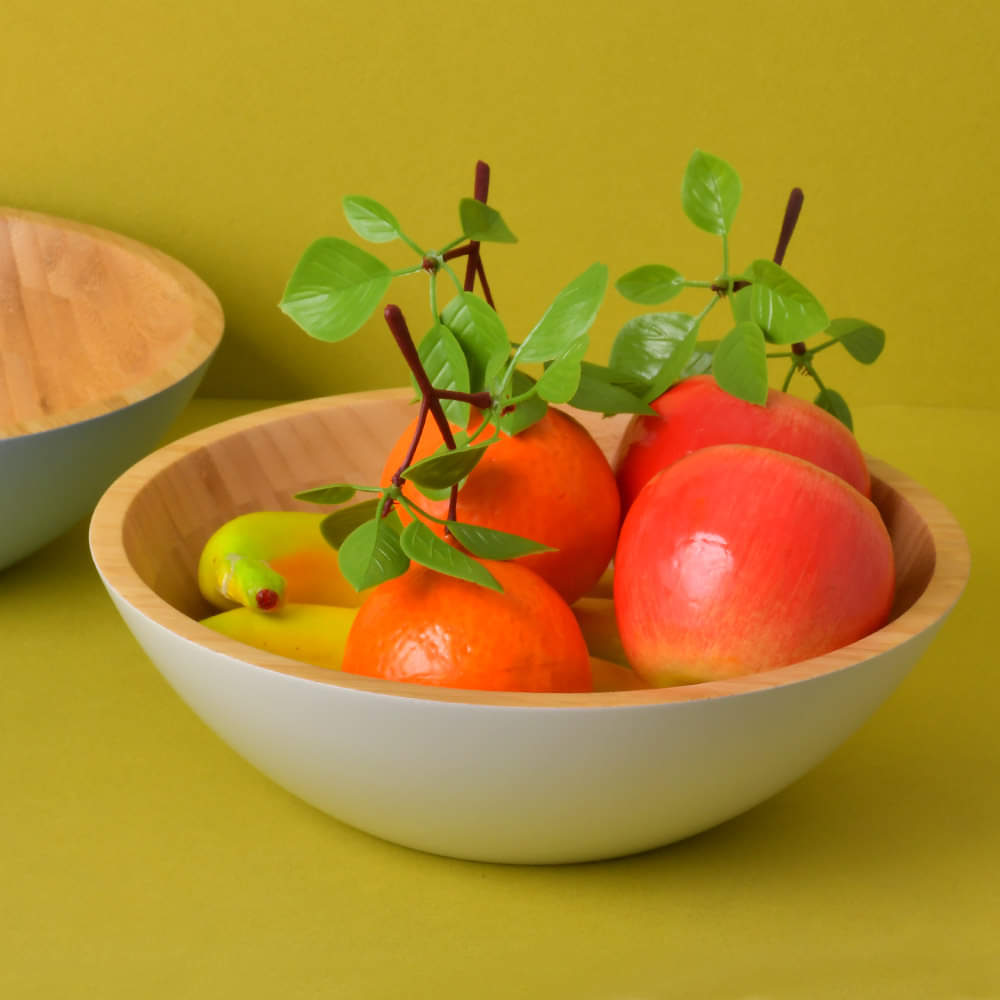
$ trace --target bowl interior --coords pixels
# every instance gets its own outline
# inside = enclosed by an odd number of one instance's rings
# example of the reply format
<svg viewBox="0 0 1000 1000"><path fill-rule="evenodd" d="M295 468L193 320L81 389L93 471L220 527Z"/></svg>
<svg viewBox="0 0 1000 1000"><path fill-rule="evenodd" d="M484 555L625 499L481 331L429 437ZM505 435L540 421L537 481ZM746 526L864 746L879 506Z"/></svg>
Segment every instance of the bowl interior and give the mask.
<svg viewBox="0 0 1000 1000"><path fill-rule="evenodd" d="M9 208L0 208L0 389L0 438L46 430L107 413L165 389L193 371L211 355L222 336L222 310L212 292L184 266L158 251L122 236L80 223Z"/></svg>
<svg viewBox="0 0 1000 1000"><path fill-rule="evenodd" d="M293 500L295 491L336 481L376 483L384 457L413 413L409 392L393 390L291 404L228 422L167 446L134 467L104 496L93 521L92 542L95 558L109 583L146 614L175 630L245 661L333 683L382 687L399 692L401 686L306 668L217 636L192 621L212 612L196 587L196 564L204 541L227 519L252 510L318 509ZM897 566L897 595L891 624L873 635L827 656L745 678L671 689L557 697L569 704L579 699L673 700L729 694L792 681L858 662L902 641L937 621L956 599L969 569L963 536L946 509L918 485L881 462L872 459L873 495L892 536ZM612 455L627 418L607 420L588 414L575 414L590 429L607 454ZM550 695L521 695L523 701L544 703ZM475 701L480 693L463 692Z"/></svg>

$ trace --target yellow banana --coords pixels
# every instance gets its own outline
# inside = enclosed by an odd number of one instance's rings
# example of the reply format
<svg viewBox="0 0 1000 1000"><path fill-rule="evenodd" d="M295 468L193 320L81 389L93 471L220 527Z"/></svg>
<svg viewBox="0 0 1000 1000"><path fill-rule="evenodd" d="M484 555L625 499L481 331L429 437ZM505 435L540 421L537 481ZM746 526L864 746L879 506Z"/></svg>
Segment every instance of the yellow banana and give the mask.
<svg viewBox="0 0 1000 1000"><path fill-rule="evenodd" d="M359 609L327 605L295 604L289 603L270 614L263 615L247 607L237 608L214 615L203 620L203 624L219 633L254 647L322 667L340 670L346 638Z"/></svg>
<svg viewBox="0 0 1000 1000"><path fill-rule="evenodd" d="M260 511L239 516L225 523L206 542L199 559L198 582L202 595L212 604L223 610L244 606L258 610L273 611L287 602L357 607L363 599L342 575L337 560L337 552L323 538L319 527L326 514L295 511Z"/></svg>

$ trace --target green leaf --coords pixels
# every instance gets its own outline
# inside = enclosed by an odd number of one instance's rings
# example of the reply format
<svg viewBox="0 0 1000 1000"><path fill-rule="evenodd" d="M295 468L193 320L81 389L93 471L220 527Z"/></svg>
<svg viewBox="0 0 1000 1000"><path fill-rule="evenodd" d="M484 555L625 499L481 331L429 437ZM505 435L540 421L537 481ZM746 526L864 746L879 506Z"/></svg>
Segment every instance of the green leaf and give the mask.
<svg viewBox="0 0 1000 1000"><path fill-rule="evenodd" d="M812 293L780 266L769 260L756 260L749 269L751 288L751 320L763 329L768 340L781 344L801 341L827 328L829 321L826 312Z"/></svg>
<svg viewBox="0 0 1000 1000"><path fill-rule="evenodd" d="M543 362L552 360L560 356L570 343L587 332L595 319L605 293L608 279L608 269L604 264L595 263L561 290L540 320L517 349L515 356L519 362Z"/></svg>
<svg viewBox="0 0 1000 1000"><path fill-rule="evenodd" d="M696 344L695 348L678 377L678 381L697 375L711 373L715 351L718 342L711 342L709 350L707 342L704 350L702 344Z"/></svg>
<svg viewBox="0 0 1000 1000"><path fill-rule="evenodd" d="M826 331L828 335L840 341L854 359L864 364L872 364L881 355L885 342L885 334L883 330L862 320L849 318L840 318L832 321Z"/></svg>
<svg viewBox="0 0 1000 1000"><path fill-rule="evenodd" d="M438 322L423 338L418 349L418 354L432 385L439 390L469 392L470 376L468 360L458 340L448 327ZM441 400L442 407L449 421L460 427L468 426L470 414L470 404L456 400Z"/></svg>
<svg viewBox="0 0 1000 1000"><path fill-rule="evenodd" d="M735 291L730 293L729 297L732 311L735 322L752 321L752 310L751 306L752 298L752 285L745 285Z"/></svg>
<svg viewBox="0 0 1000 1000"><path fill-rule="evenodd" d="M456 445L456 449L450 449L443 443L427 458L438 458L449 455L454 451L465 451L469 446L469 433L459 429L453 429L453 435ZM423 496L434 501L448 499L451 492L452 484L439 487L415 482L413 484ZM457 482L460 488L464 483L464 479L460 478Z"/></svg>
<svg viewBox="0 0 1000 1000"><path fill-rule="evenodd" d="M415 463L404 472L404 477L422 489L440 490L448 488L466 478L486 452L488 445L482 444L469 447L441 451Z"/></svg>
<svg viewBox="0 0 1000 1000"><path fill-rule="evenodd" d="M502 414L499 419L500 430L510 435L521 433L544 417L548 407L547 402L536 394L518 403L512 411ZM515 370L507 397L511 398L525 394L535 385L535 380L522 371Z"/></svg>
<svg viewBox="0 0 1000 1000"><path fill-rule="evenodd" d="M767 402L768 382L766 359L766 346L763 332L755 323L743 322L736 325L720 342L713 357L712 372L717 382L726 392L752 403L763 405Z"/></svg>
<svg viewBox="0 0 1000 1000"><path fill-rule="evenodd" d="M517 239L497 211L491 207L473 198L463 198L460 202L459 210L463 235L469 240L483 242L516 243Z"/></svg>
<svg viewBox="0 0 1000 1000"><path fill-rule="evenodd" d="M640 396L648 387L648 382L638 376L633 372L616 368L610 365L604 366L584 361L581 366L584 377L599 380L625 389L634 396Z"/></svg>
<svg viewBox="0 0 1000 1000"><path fill-rule="evenodd" d="M475 556L488 559L507 560L534 553L557 550L542 543L513 534L481 526L460 522L448 521L448 529L457 541Z"/></svg>
<svg viewBox="0 0 1000 1000"><path fill-rule="evenodd" d="M339 505L351 499L357 492L356 488L347 484L334 484L330 485L312 488L295 494L295 499L322 505Z"/></svg>
<svg viewBox="0 0 1000 1000"><path fill-rule="evenodd" d="M396 219L390 211L374 200L363 196L346 196L342 202L343 211L350 226L362 238L374 243L382 243L392 241L400 237L401 230Z"/></svg>
<svg viewBox="0 0 1000 1000"><path fill-rule="evenodd" d="M581 363L589 345L589 337L585 334L569 344L561 355L548 364L536 383L536 387L539 397L551 403L564 403L569 401L577 391L581 377Z"/></svg>
<svg viewBox="0 0 1000 1000"><path fill-rule="evenodd" d="M332 547L339 549L345 538L353 532L358 526L375 517L384 501L383 496L346 507L332 513L321 521L320 529L324 538Z"/></svg>
<svg viewBox="0 0 1000 1000"><path fill-rule="evenodd" d="M635 393L641 393L646 387L611 369L585 362L581 366L581 376L578 388L569 402L574 407L585 411L601 413L608 416L620 413L634 413L650 415L656 412ZM634 393L630 386L636 388Z"/></svg>
<svg viewBox="0 0 1000 1000"><path fill-rule="evenodd" d="M717 235L728 234L741 197L741 181L734 169L727 163L719 158L696 150L689 162L682 182L681 197L683 210L690 220L701 229Z"/></svg>
<svg viewBox="0 0 1000 1000"><path fill-rule="evenodd" d="M608 363L612 368L632 373L648 385L643 397L648 401L656 398L678 379L692 353L697 336L698 324L694 317L683 313L656 313L636 317L626 323L618 333L612 346Z"/></svg>
<svg viewBox="0 0 1000 1000"><path fill-rule="evenodd" d="M617 291L628 300L639 304L648 305L660 304L676 296L684 286L684 279L676 270L662 265L647 265L633 270L619 278L615 284Z"/></svg>
<svg viewBox="0 0 1000 1000"><path fill-rule="evenodd" d="M392 275L388 267L378 259L347 242L336 238L321 238L308 247L291 276L279 307L312 337L329 342L342 340L354 333L368 320L391 283Z"/></svg>
<svg viewBox="0 0 1000 1000"><path fill-rule="evenodd" d="M510 354L510 343L504 326L497 314L484 300L470 292L462 292L449 302L441 316L442 323L452 332L466 357L469 373L469 391L476 392L487 389L487 373L499 369Z"/></svg>
<svg viewBox="0 0 1000 1000"><path fill-rule="evenodd" d="M834 390L825 387L816 397L814 401L816 405L830 413L849 429L853 432L853 421L848 405L842 396Z"/></svg>
<svg viewBox="0 0 1000 1000"><path fill-rule="evenodd" d="M404 528L399 540L403 551L411 560L438 572L502 592L502 587L485 566L440 538L419 520L413 520Z"/></svg>
<svg viewBox="0 0 1000 1000"><path fill-rule="evenodd" d="M410 561L401 545L401 521L394 510L387 516L365 521L345 538L338 551L338 562L342 573L358 592L403 574L408 569Z"/></svg>

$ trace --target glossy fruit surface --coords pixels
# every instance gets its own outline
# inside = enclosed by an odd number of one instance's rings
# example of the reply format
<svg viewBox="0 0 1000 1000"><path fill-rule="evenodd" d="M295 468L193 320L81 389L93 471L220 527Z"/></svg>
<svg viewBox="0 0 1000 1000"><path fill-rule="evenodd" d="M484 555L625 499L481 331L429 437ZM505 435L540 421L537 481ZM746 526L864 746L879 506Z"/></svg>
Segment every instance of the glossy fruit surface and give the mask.
<svg viewBox="0 0 1000 1000"><path fill-rule="evenodd" d="M539 573L570 603L587 592L599 579L613 556L620 516L620 505L615 479L607 459L588 432L573 418L550 407L543 419L518 435L506 436L489 448L460 491L458 503L458 520L516 534L550 546L556 550L521 557L517 562ZM386 485L404 458L415 427L412 423L398 440L384 466L381 481ZM447 517L448 500L429 501L408 483L403 492L436 518ZM443 442L437 427L429 420L415 458L430 456ZM440 534L442 529L433 523L429 525Z"/></svg>
<svg viewBox="0 0 1000 1000"><path fill-rule="evenodd" d="M685 683L732 677L793 663L843 647L884 625L893 600L894 570L890 537L875 506L840 478L798 458L771 450L743 445L721 445L696 451L654 477L639 495L625 519L615 559L615 601L623 644L631 666L653 685Z"/></svg>
<svg viewBox="0 0 1000 1000"><path fill-rule="evenodd" d="M343 665L345 672L415 683L476 690L580 692L591 690L591 671L588 651L579 627L568 605L538 574L514 563L483 561L504 589L502 593L413 564L405 573L374 588L359 612L347 641Z"/></svg>
<svg viewBox="0 0 1000 1000"><path fill-rule="evenodd" d="M832 415L803 399L771 388L765 406L748 403L722 390L710 374L689 377L671 388L651 404L658 416L635 416L624 434L615 465L624 514L647 481L656 473L691 452L712 445L735 443L766 447L803 458L845 479L866 496L870 496L870 477L865 458L853 434Z"/></svg>

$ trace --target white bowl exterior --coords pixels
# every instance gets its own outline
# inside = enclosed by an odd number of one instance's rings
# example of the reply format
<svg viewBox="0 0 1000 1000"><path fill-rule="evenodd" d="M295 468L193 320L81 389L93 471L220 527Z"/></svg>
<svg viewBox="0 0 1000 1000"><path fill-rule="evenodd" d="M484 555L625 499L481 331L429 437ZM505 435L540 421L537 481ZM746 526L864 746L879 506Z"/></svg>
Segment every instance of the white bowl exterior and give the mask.
<svg viewBox="0 0 1000 1000"><path fill-rule="evenodd" d="M190 400L207 369L210 359L168 388L113 412L54 429L0 440L0 570L26 557L63 533L92 510L105 489L122 472L156 447L166 430Z"/></svg>
<svg viewBox="0 0 1000 1000"><path fill-rule="evenodd" d="M569 863L611 858L665 845L713 826L748 809L789 785L832 751L881 703L927 647L940 624L865 662L794 683L711 699L590 708L493 706L391 696L308 680L251 665L197 644L151 621L105 583L116 606L140 645L179 695L226 743L281 786L344 823L404 846L457 858L506 863Z"/></svg>

